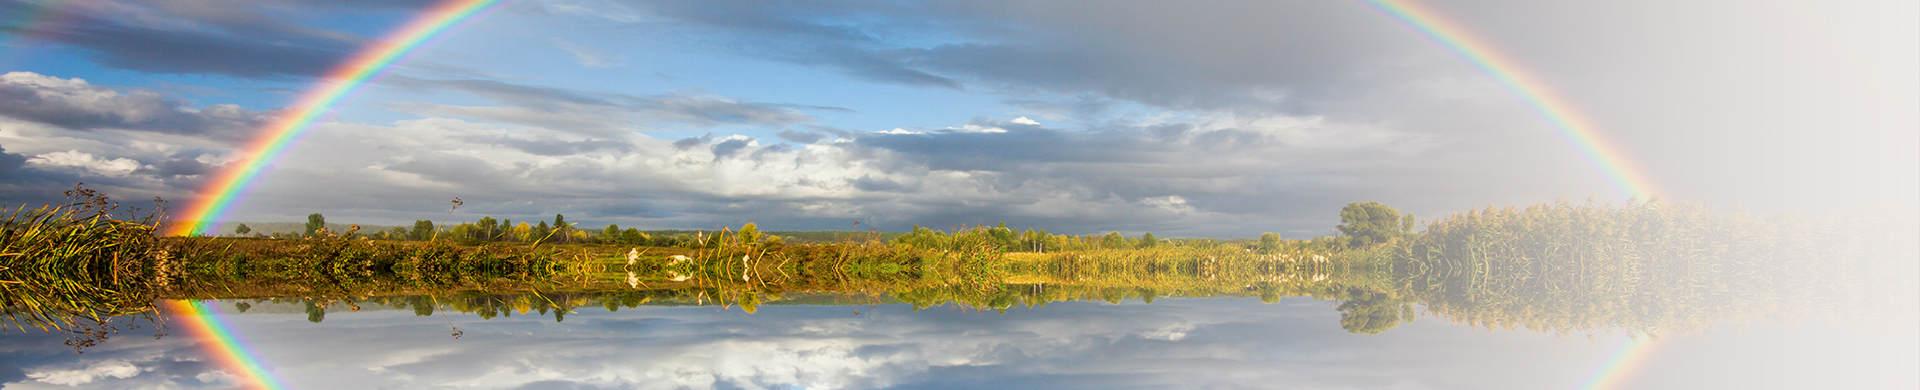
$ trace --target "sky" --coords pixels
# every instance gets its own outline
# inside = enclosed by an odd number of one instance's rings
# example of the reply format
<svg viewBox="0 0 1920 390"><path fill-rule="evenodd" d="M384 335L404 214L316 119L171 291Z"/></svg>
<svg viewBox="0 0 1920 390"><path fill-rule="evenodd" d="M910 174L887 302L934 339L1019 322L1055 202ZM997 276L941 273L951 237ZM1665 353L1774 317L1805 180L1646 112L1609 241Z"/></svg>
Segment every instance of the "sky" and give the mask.
<svg viewBox="0 0 1920 390"><path fill-rule="evenodd" d="M754 315L710 306L630 308L611 313L598 307L580 308L557 323L551 315L525 313L485 320L461 313L418 317L408 309L329 313L321 323L309 323L297 304L275 309L259 302L247 314L224 317L279 379L294 388L644 389L1249 388L1394 389L1584 389L1626 338L1618 335L1560 337L1520 331L1489 331L1426 317L1374 336L1344 333L1334 303L1301 297L1264 305L1257 299L1159 299L1153 303L1053 302L1042 308L1012 308L1005 313L960 311L949 305L913 311L911 305L857 306L761 306ZM1720 329L1708 334L1663 336L1635 368L1621 371L1610 389L1738 388L1743 389L1912 388L1916 380L1907 369L1920 360L1911 318L1881 323L1810 319L1790 324L1767 322ZM231 388L236 380L203 351L205 342L175 330L159 340L147 336L148 329L132 329L79 355L42 332L0 334L0 386L10 389ZM449 324L464 332L459 339L449 337Z"/></svg>
<svg viewBox="0 0 1920 390"><path fill-rule="evenodd" d="M1403 23L1357 1L1141 2L928 1L703 2L697 1L519 0L496 7L444 33L346 99L256 182L229 221L299 221L321 212L332 222L397 225L419 220L550 219L554 213L593 227L710 228L753 222L772 230L935 227L1001 222L1058 233L1151 232L1164 236L1327 235L1347 202L1377 201L1429 218L1489 205L1628 200L1595 161L1489 74ZM1904 1L1421 1L1530 75L1541 92L1561 98L1620 150L1619 161L1638 167L1662 200L1701 202L1728 211L1890 217L1907 224L1920 219L1920 48L1920 4ZM36 207L80 182L130 204L161 196L178 208L207 196L206 183L328 69L415 17L434 1L202 0L0 0L0 202ZM454 196L465 205L447 217Z"/></svg>

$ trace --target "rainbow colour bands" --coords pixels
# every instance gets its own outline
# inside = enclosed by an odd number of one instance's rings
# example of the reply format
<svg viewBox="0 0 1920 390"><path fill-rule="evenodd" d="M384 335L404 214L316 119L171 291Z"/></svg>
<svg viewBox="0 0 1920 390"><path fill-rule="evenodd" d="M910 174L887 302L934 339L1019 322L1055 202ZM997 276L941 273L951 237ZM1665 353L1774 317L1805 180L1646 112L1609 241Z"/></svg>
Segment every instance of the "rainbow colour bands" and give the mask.
<svg viewBox="0 0 1920 390"><path fill-rule="evenodd" d="M239 378L242 382L236 384L245 388L264 390L278 390L287 388L247 350L246 346L220 317L219 313L201 301L165 300L158 303L170 314L172 319L182 322L189 333L197 339L203 340L202 346L220 367L227 369L229 373Z"/></svg>
<svg viewBox="0 0 1920 390"><path fill-rule="evenodd" d="M188 207L183 223L169 226L165 235L214 234L215 222L222 219L245 195L269 164L275 162L309 130L313 124L350 93L437 34L495 5L507 2L502 0L448 0L437 4L409 23L372 44L326 74L321 84L298 99L294 107L263 128L259 137L243 148L239 159L229 163L234 167L220 171L200 193L207 194Z"/></svg>
<svg viewBox="0 0 1920 390"><path fill-rule="evenodd" d="M1580 389L1585 390L1598 390L1618 387L1621 381L1636 368L1644 364L1655 348L1658 341L1649 337L1629 338L1618 347L1612 357L1595 371Z"/></svg>
<svg viewBox="0 0 1920 390"><path fill-rule="evenodd" d="M1561 98L1551 95L1511 60L1492 50L1492 46L1468 34L1466 29L1448 21L1439 14L1406 0L1360 0L1365 4L1405 24L1449 50L1488 74L1547 120L1569 141L1588 158L1590 162L1610 179L1623 196L1645 199L1658 193L1644 172L1634 167L1620 150L1599 134L1595 127Z"/></svg>

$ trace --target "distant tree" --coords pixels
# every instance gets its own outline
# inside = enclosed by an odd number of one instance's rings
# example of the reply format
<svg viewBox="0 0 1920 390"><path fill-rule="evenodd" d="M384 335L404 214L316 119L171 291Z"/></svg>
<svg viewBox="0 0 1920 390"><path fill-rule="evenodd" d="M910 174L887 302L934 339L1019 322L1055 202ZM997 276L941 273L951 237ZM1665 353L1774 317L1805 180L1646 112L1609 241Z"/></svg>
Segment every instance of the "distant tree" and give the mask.
<svg viewBox="0 0 1920 390"><path fill-rule="evenodd" d="M530 235L527 240L530 241L544 241L552 233L552 229L546 221L540 221L540 223L531 230Z"/></svg>
<svg viewBox="0 0 1920 390"><path fill-rule="evenodd" d="M1021 249L1019 237L1016 231L1008 227L1005 222L1000 222L993 228L989 230L989 235L1002 250L1007 251L1017 250Z"/></svg>
<svg viewBox="0 0 1920 390"><path fill-rule="evenodd" d="M388 231L387 238L395 240L405 240L411 237L410 236L405 226L397 226L392 228Z"/></svg>
<svg viewBox="0 0 1920 390"><path fill-rule="evenodd" d="M243 223L237 226L235 230L236 235L243 236L249 234L252 230L250 227Z"/></svg>
<svg viewBox="0 0 1920 390"><path fill-rule="evenodd" d="M515 241L514 233L515 227L511 219L504 219L500 226L501 231L498 240L505 241Z"/></svg>
<svg viewBox="0 0 1920 390"><path fill-rule="evenodd" d="M499 222L489 216L485 216L478 220L476 224L478 238L487 241L493 241L498 238Z"/></svg>
<svg viewBox="0 0 1920 390"><path fill-rule="evenodd" d="M1146 232L1140 240L1137 248L1143 249L1155 247L1159 242L1151 232Z"/></svg>
<svg viewBox="0 0 1920 390"><path fill-rule="evenodd" d="M621 231L617 224L610 224L602 230L601 240L602 240L608 243L621 243Z"/></svg>
<svg viewBox="0 0 1920 390"><path fill-rule="evenodd" d="M568 232L570 225L565 221L564 216L560 214L556 214L552 228L557 233L553 235L562 242L565 242L568 236Z"/></svg>
<svg viewBox="0 0 1920 390"><path fill-rule="evenodd" d="M433 221L429 220L416 220L411 233L414 240L427 240L434 237L435 227Z"/></svg>
<svg viewBox="0 0 1920 390"><path fill-rule="evenodd" d="M1283 241L1280 235L1275 233L1268 232L1262 233L1254 249L1261 253L1270 254L1276 252L1281 249Z"/></svg>
<svg viewBox="0 0 1920 390"><path fill-rule="evenodd" d="M305 225L304 230L304 235L309 237L314 236L316 232L325 228L325 219L320 213L313 213L308 216L308 221Z"/></svg>
<svg viewBox="0 0 1920 390"><path fill-rule="evenodd" d="M1377 202L1370 201L1358 203L1350 203L1341 210L1342 224L1337 227L1338 231L1347 236L1350 246L1369 246L1412 234L1413 224L1411 214L1403 215L1393 208Z"/></svg>
<svg viewBox="0 0 1920 390"><path fill-rule="evenodd" d="M1099 243L1100 248L1107 249L1121 249L1126 247L1126 238L1117 232L1110 232L1110 233L1100 238Z"/></svg>
<svg viewBox="0 0 1920 390"><path fill-rule="evenodd" d="M623 231L620 236L620 241L622 244L633 245L639 245L647 243L649 237L635 228L628 228Z"/></svg>

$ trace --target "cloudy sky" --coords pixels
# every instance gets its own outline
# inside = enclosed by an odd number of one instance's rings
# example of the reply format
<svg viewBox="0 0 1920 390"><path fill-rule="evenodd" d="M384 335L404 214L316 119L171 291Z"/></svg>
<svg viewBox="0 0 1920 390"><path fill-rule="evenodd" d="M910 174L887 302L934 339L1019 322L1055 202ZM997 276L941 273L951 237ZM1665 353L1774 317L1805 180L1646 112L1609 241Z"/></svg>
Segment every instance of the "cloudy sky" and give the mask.
<svg viewBox="0 0 1920 390"><path fill-rule="evenodd" d="M490 216L527 220L564 212L571 221L648 228L705 228L753 221L773 229L903 228L1001 222L1065 233L1152 231L1163 236L1327 233L1345 202L1376 200L1430 217L1474 207L1572 199L1624 200L1624 195L1542 117L1460 57L1379 12L1351 1L1145 2L779 2L521 0L501 6L447 33L347 100L269 171L230 218L241 221L296 221L316 211L337 222L399 224L444 216L449 198L465 200L456 220ZM1420 2L1482 39L1594 122L1651 180L1661 197L1765 213L1917 213L1920 180L1920 4L1904 1L1538 1L1426 0ZM203 184L329 68L421 12L434 1L205 0L0 0L0 201L42 204L79 181L125 201L164 197L180 205L199 198Z"/></svg>

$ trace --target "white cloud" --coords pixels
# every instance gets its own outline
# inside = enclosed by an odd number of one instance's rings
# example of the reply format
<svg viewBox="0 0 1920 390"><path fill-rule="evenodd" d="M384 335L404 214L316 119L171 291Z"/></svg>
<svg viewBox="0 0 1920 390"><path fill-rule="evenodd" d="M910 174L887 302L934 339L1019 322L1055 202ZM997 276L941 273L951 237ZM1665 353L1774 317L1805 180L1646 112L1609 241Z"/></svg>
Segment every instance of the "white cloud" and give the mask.
<svg viewBox="0 0 1920 390"><path fill-rule="evenodd" d="M195 379L203 383L214 384L237 384L242 383L240 377L228 373L222 370L214 370L201 373L194 376Z"/></svg>
<svg viewBox="0 0 1920 390"><path fill-rule="evenodd" d="M1195 327L1190 324L1175 324L1141 333L1139 334L1142 338L1159 340L1174 341L1180 341L1188 336L1188 332L1192 331Z"/></svg>
<svg viewBox="0 0 1920 390"><path fill-rule="evenodd" d="M1194 207L1190 206L1185 199L1177 195L1163 197L1143 198L1140 202L1146 205L1177 213L1190 213L1195 211Z"/></svg>
<svg viewBox="0 0 1920 390"><path fill-rule="evenodd" d="M121 177L126 176L141 168L142 164L137 161L126 158L108 159L97 157L90 153L69 150L61 152L55 152L38 155L27 160L30 164L59 167L75 167L99 175L115 177Z"/></svg>
<svg viewBox="0 0 1920 390"><path fill-rule="evenodd" d="M76 369L37 369L26 374L27 377L43 383L59 385L74 386L91 383L98 379L107 378L131 378L143 371L126 360L114 359L109 359Z"/></svg>

